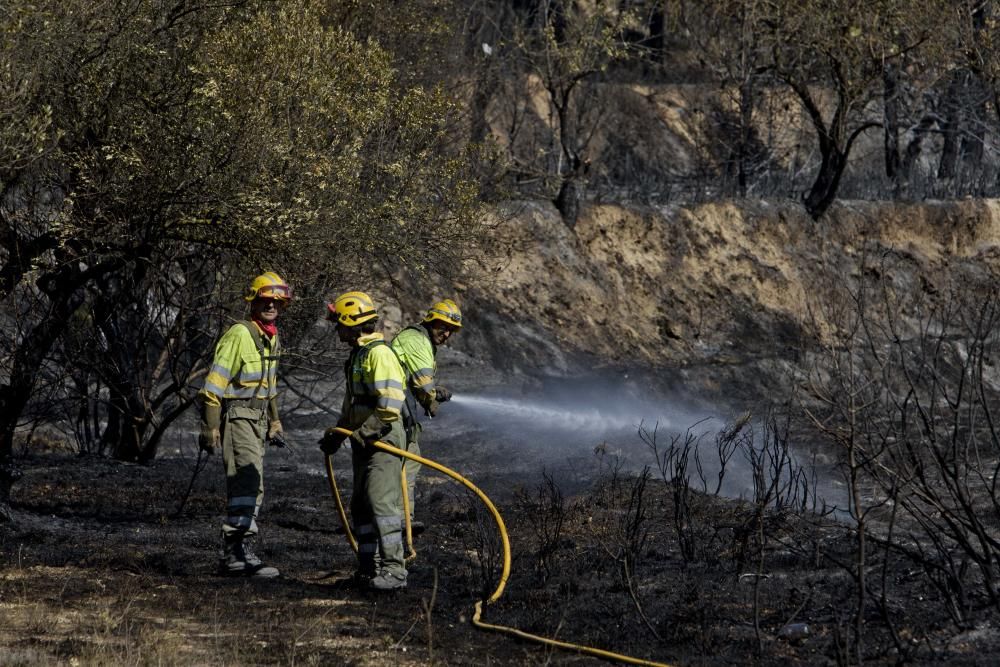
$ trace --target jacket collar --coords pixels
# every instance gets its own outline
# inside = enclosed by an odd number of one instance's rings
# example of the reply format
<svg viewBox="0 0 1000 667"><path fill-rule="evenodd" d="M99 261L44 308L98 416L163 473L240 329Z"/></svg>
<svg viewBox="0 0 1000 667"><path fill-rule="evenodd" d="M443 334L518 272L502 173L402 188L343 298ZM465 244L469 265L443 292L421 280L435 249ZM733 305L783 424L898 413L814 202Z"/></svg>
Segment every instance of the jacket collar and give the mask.
<svg viewBox="0 0 1000 667"><path fill-rule="evenodd" d="M375 342L384 341L384 336L382 332L373 332L375 333L367 334L362 336L357 339L357 343L358 347L363 347L371 343Z"/></svg>

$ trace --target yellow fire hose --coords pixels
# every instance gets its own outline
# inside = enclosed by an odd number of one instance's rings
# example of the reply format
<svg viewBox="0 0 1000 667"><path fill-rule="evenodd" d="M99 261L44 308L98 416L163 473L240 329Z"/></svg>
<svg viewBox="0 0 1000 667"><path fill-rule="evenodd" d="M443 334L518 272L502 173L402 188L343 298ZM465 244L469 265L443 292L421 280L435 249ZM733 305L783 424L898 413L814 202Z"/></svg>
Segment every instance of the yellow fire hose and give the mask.
<svg viewBox="0 0 1000 667"><path fill-rule="evenodd" d="M490 511L496 523L502 540L503 552L503 568L498 586L485 602L490 605L499 599L506 585L510 572L510 543L504 522L493 503L481 490L460 474L438 463L381 441L374 441L373 445L377 448L400 457L414 461L438 471L461 483L478 496ZM667 664L649 661L599 649L556 640L524 632L515 628L481 622L483 599L475 602L475 611L472 619L473 625L481 629L496 631L527 640L623 663L655 667L671 667ZM343 527L353 550L357 552L357 542L351 531L335 479L332 464L332 456L325 455L326 469L331 489ZM404 466L401 478L407 539L412 544L407 485ZM336 431L350 436L352 431L337 426ZM408 561L417 555L411 545L411 552L407 557Z"/></svg>
<svg viewBox="0 0 1000 667"><path fill-rule="evenodd" d="M326 456L325 460L328 479L342 525L352 550L357 554L358 548L358 543L351 530L349 524L332 468L332 457ZM407 490L405 467L401 471L401 483L403 487L403 508L406 519L406 533L409 552L404 559L409 562L415 559L417 554L413 546L411 523L409 517L409 502Z"/></svg>
<svg viewBox="0 0 1000 667"><path fill-rule="evenodd" d="M328 479L342 525L352 550L357 554L358 548L358 544L349 526L349 522L343 505L338 486L336 482L332 465L332 456L326 455L324 457Z"/></svg>

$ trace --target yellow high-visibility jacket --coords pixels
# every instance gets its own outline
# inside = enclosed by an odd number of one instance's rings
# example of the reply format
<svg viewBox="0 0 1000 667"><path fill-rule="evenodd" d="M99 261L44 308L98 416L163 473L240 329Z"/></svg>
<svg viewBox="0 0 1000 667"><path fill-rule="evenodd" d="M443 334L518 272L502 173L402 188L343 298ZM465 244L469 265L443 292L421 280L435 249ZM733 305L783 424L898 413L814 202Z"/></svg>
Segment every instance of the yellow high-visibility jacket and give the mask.
<svg viewBox="0 0 1000 667"><path fill-rule="evenodd" d="M256 398L269 401L277 396L277 375L279 343L277 334L272 339L259 335L264 352L262 356L247 326L252 326L260 333L259 327L254 322L238 322L229 328L217 342L212 366L199 393L200 398L206 405L219 406L223 400Z"/></svg>
<svg viewBox="0 0 1000 667"><path fill-rule="evenodd" d="M406 374L407 386L418 403L426 409L435 398L436 356L434 346L427 331L423 326L416 325L404 328L394 339L391 346L398 358Z"/></svg>
<svg viewBox="0 0 1000 667"><path fill-rule="evenodd" d="M346 390L339 425L350 430L356 430L361 439L369 439L384 434L385 427L400 419L404 400L405 374L395 354L385 341L382 333L376 332L361 337L345 364Z"/></svg>

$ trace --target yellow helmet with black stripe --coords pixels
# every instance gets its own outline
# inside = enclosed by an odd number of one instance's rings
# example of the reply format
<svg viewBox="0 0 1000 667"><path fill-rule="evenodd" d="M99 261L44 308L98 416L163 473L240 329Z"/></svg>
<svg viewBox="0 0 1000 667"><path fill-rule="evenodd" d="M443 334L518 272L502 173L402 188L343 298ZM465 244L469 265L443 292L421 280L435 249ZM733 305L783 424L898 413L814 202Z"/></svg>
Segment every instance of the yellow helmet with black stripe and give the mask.
<svg viewBox="0 0 1000 667"><path fill-rule="evenodd" d="M341 295L332 303L327 306L330 313L330 318L345 326L352 327L363 323L378 317L377 309L373 300L368 294L358 291L351 291Z"/></svg>

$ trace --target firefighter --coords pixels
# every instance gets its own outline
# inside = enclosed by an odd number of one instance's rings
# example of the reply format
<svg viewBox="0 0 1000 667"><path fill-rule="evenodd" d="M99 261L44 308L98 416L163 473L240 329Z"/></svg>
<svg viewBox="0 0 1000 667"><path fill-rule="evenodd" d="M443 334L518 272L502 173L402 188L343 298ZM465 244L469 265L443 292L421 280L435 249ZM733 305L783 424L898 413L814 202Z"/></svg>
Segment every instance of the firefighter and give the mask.
<svg viewBox="0 0 1000 667"><path fill-rule="evenodd" d="M249 305L249 319L234 324L222 336L216 345L213 363L198 397L202 416L199 447L209 455L221 446L227 482L227 510L222 526L223 551L219 564L219 574L233 576L274 577L280 574L276 568L266 565L254 554L253 543L258 533L257 520L263 498L263 463L265 443L284 444L278 411L276 381L280 346L276 320L292 298L290 286L276 273L267 272L253 279L245 298Z"/></svg>
<svg viewBox="0 0 1000 667"><path fill-rule="evenodd" d="M405 588L407 579L402 534L401 457L378 449L371 443L380 440L398 448L405 448L406 442L401 416L405 398L404 389L405 377L398 360L381 333L377 309L371 297L364 293L355 291L343 294L328 306L328 319L335 323L339 339L352 349L345 365L345 394L341 415L336 426L352 431L351 440L354 482L350 506L354 532L358 540L358 569L354 577L356 583L378 591ZM321 450L328 455L335 453L347 437L331 428L326 431L320 442Z"/></svg>
<svg viewBox="0 0 1000 667"><path fill-rule="evenodd" d="M450 298L434 304L426 313L420 324L408 326L398 333L391 345L406 374L407 399L404 413L408 451L420 456L419 437L422 427L417 416L418 403L427 417L436 416L439 405L451 399L451 392L436 382L436 349L447 342L462 326L462 314L457 304ZM403 463L406 468L412 530L416 533L423 532L424 524L413 519L415 502L414 490L416 477L421 466L416 461L408 460Z"/></svg>

